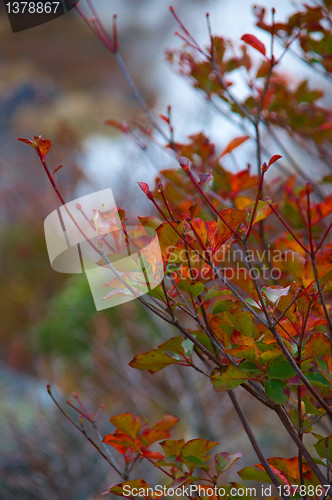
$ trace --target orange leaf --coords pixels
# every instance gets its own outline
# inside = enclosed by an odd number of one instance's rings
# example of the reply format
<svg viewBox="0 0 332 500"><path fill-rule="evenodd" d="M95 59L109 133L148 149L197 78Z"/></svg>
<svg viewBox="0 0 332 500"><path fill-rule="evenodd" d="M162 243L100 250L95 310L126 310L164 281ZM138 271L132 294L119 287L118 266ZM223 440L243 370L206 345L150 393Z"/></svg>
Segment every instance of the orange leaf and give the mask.
<svg viewBox="0 0 332 500"><path fill-rule="evenodd" d="M56 169L55 167L55 171L54 169L52 176L54 180L54 177L55 173L61 169L62 167L63 169L63 165L59 165Z"/></svg>
<svg viewBox="0 0 332 500"><path fill-rule="evenodd" d="M112 119L106 119L104 123L109 126L111 126L118 129L119 130L123 133L127 133L129 131L129 127L127 123L128 122L122 121L120 123L120 121Z"/></svg>
<svg viewBox="0 0 332 500"><path fill-rule="evenodd" d="M316 205L316 209L313 218L313 224L318 224L321 220L332 212L332 195L329 195L325 197L322 202L321 202Z"/></svg>
<svg viewBox="0 0 332 500"><path fill-rule="evenodd" d="M274 472L279 471L279 474L287 478L287 481L292 484L296 484L299 479L298 457L287 458L279 457L271 457L267 459L269 463ZM302 470L303 468L304 479L313 482L313 476L311 468L308 464L303 463Z"/></svg>
<svg viewBox="0 0 332 500"><path fill-rule="evenodd" d="M330 343L328 339L324 334L319 332L314 332L311 336L306 344L305 348L305 352L308 357L315 357L319 358L326 355L330 353Z"/></svg>
<svg viewBox="0 0 332 500"><path fill-rule="evenodd" d="M41 136L34 136L32 140L20 138L18 140L27 144L34 148L40 156L43 162L45 159L46 155L50 149L51 145L51 141L42 139Z"/></svg>
<svg viewBox="0 0 332 500"><path fill-rule="evenodd" d="M266 49L263 43L255 36L251 34L244 34L240 39L254 48L258 51L265 56L266 54Z"/></svg>
<svg viewBox="0 0 332 500"><path fill-rule="evenodd" d="M232 175L230 180L231 188L231 194L230 192L232 198L237 197L238 193L249 188L257 185L257 175L250 175L250 165L247 168L236 173Z"/></svg>
<svg viewBox="0 0 332 500"><path fill-rule="evenodd" d="M160 460L164 458L164 457L165 456L158 452L154 452L149 450L143 450L142 454L143 454L144 457L152 459Z"/></svg>
<svg viewBox="0 0 332 500"><path fill-rule="evenodd" d="M36 150L39 151L42 161L46 160L45 159L45 157L49 151L51 147L51 141L47 140L44 140L40 137L39 137L37 142L37 146Z"/></svg>
<svg viewBox="0 0 332 500"><path fill-rule="evenodd" d="M163 418L154 425L153 428L154 429L165 431L167 431L177 423L179 419L178 418L171 415L164 415Z"/></svg>
<svg viewBox="0 0 332 500"><path fill-rule="evenodd" d="M128 435L121 432L116 432L112 434L108 434L103 437L103 442L113 447L120 453L124 455L125 455L128 449L135 449L137 448L135 440Z"/></svg>
<svg viewBox="0 0 332 500"><path fill-rule="evenodd" d="M218 247L222 244L229 238L232 236L231 228L235 232L238 228L245 220L246 213L245 210L241 210L235 209L228 207L229 208L222 209L220 213L223 219L224 220L218 219L217 225L214 237L215 243L215 247L218 246ZM226 226L225 221L227 224Z"/></svg>
<svg viewBox="0 0 332 500"><path fill-rule="evenodd" d="M198 237L204 246L207 240L207 234L208 236L207 230L205 224L203 220L199 218L195 218L191 220L191 225L197 236L197 239Z"/></svg>
<svg viewBox="0 0 332 500"><path fill-rule="evenodd" d="M245 136L240 136L235 138L231 140L218 157L219 159L230 153L235 149L245 142L249 139L249 136L247 135L243 135Z"/></svg>

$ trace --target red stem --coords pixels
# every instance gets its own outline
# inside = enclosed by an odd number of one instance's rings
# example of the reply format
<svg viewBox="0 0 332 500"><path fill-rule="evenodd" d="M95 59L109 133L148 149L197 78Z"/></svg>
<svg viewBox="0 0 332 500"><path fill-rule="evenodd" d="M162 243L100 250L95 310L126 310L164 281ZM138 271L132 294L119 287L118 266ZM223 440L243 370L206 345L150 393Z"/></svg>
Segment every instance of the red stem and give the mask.
<svg viewBox="0 0 332 500"><path fill-rule="evenodd" d="M329 226L324 234L324 235L320 242L315 251L315 255L321 247L332 227L332 221Z"/></svg>
<svg viewBox="0 0 332 500"><path fill-rule="evenodd" d="M162 198L172 220L172 221L176 222L175 221L172 211L168 202L164 194L163 188L162 185L159 189L159 191L161 194Z"/></svg>
<svg viewBox="0 0 332 500"><path fill-rule="evenodd" d="M198 184L191 171L186 169L185 171L186 171L193 184L194 184L196 188L200 193L202 197L206 200L210 207L222 221L236 238L240 240L241 240L241 238L238 234L229 224L224 218L221 214L212 203L201 188L199 184Z"/></svg>
<svg viewBox="0 0 332 500"><path fill-rule="evenodd" d="M191 40L190 44L194 46L194 48L198 50L203 54L206 56L205 52L203 51L195 39L189 31L182 22L176 13L173 6L170 6L169 9L175 19L188 38Z"/></svg>
<svg viewBox="0 0 332 500"><path fill-rule="evenodd" d="M293 237L295 240L299 245L306 253L310 253L309 251L296 236L288 225L282 218L275 209L272 204L270 204L270 208L287 230Z"/></svg>
<svg viewBox="0 0 332 500"><path fill-rule="evenodd" d="M314 245L312 235L312 226L311 215L310 196L310 189L308 185L307 184L306 190L307 206L308 226L309 235L310 251L312 257L314 254Z"/></svg>
<svg viewBox="0 0 332 500"><path fill-rule="evenodd" d="M249 227L245 236L245 240L247 240L249 237L256 213L257 208L258 204L262 191L264 176L266 169L263 168L262 171L259 182L259 185L257 194L254 207L253 210L249 225Z"/></svg>

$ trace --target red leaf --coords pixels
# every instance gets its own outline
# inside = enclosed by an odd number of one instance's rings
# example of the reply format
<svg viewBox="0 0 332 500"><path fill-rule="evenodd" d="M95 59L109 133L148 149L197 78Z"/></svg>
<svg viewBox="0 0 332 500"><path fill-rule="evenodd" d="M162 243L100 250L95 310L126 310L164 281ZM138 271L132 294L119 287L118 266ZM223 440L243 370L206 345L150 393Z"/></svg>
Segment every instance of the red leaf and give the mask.
<svg viewBox="0 0 332 500"><path fill-rule="evenodd" d="M18 138L17 140L27 144L35 148L35 146L32 140L22 138Z"/></svg>
<svg viewBox="0 0 332 500"><path fill-rule="evenodd" d="M105 435L103 438L103 442L115 448L121 454L125 455L128 449L137 449L136 443L134 439L127 434L117 431L117 432L110 434Z"/></svg>
<svg viewBox="0 0 332 500"><path fill-rule="evenodd" d="M142 190L145 194L148 194L149 190L149 187L147 183L143 182L138 182L138 184Z"/></svg>
<svg viewBox="0 0 332 500"><path fill-rule="evenodd" d="M326 122L317 128L321 131L332 130L332 123L330 122Z"/></svg>
<svg viewBox="0 0 332 500"><path fill-rule="evenodd" d="M266 49L263 43L255 36L251 34L244 34L240 39L254 48L258 51L265 56L266 54Z"/></svg>
<svg viewBox="0 0 332 500"><path fill-rule="evenodd" d="M218 158L219 159L230 153L236 148L245 142L249 139L249 136L247 135L243 136L240 136L235 138L231 140L221 153Z"/></svg>
<svg viewBox="0 0 332 500"><path fill-rule="evenodd" d="M138 182L139 187L140 187L145 194L146 194L149 199L151 199L153 198L153 194L150 190L148 184L144 182Z"/></svg>
<svg viewBox="0 0 332 500"><path fill-rule="evenodd" d="M277 154L275 155L273 155L270 160L268 164L268 168L274 163L281 158L282 158L282 156Z"/></svg>
<svg viewBox="0 0 332 500"><path fill-rule="evenodd" d="M144 457L152 459L160 460L164 458L164 457L165 456L158 452L154 452L149 450L143 450L142 454L143 454Z"/></svg>
<svg viewBox="0 0 332 500"><path fill-rule="evenodd" d="M170 123L169 118L166 116L162 114L160 114L159 117L165 122L169 125Z"/></svg>

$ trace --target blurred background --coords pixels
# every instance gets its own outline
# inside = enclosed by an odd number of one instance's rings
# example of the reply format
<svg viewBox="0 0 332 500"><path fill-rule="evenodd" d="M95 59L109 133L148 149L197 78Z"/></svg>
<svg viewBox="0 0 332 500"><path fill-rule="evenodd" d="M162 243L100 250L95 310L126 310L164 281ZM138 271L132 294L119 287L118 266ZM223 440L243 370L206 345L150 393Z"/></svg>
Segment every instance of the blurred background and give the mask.
<svg viewBox="0 0 332 500"><path fill-rule="evenodd" d="M126 411L146 416L152 424L166 412L181 418L176 437L199 437L221 441L221 451L242 451L243 466L255 460L226 399L212 391L210 384L187 369L167 369L153 376L128 367L128 363L136 353L151 349L175 333L135 302L96 313L85 275L73 276L55 273L50 266L43 234L43 220L58 204L32 148L17 142L17 138L40 135L53 141L48 163L54 167L64 165L57 178L66 199L70 200L101 188L111 187L118 205L125 209L129 218L134 221L137 215L148 215L151 210L136 181L152 182L159 169L172 166L172 160L151 146L146 152L103 123L108 118L130 121L141 118L142 114L113 58L100 43L78 15L73 11L47 24L25 31L13 34L1 4L0 37L0 300L0 498L8 500L79 500L96 499L116 478L89 444L62 417L51 402L44 386L49 382L62 403L76 390L92 412L105 403L100 422L102 432L110 432L109 416ZM173 34L177 28L165 0L96 0L95 5L107 27L111 25L113 13L117 13L121 53L137 86L147 102L157 113L165 113L167 104L172 104L179 141L191 133L203 130L222 146L235 134L232 125L217 120L201 97L192 91L189 84L176 75L165 60L165 49L181 45ZM250 0L174 0L173 5L200 42L208 42L205 13L210 10L214 32L237 39L245 32L257 33L264 42L267 38L254 27ZM250 402L243 398L244 406L266 452L271 448L284 453L289 443L275 432L270 414L254 412ZM275 6L280 20L293 9L295 2L285 0L269 1L263 2L266 7ZM149 473L148 479L152 483L158 479ZM269 431L261 424L269 419Z"/></svg>

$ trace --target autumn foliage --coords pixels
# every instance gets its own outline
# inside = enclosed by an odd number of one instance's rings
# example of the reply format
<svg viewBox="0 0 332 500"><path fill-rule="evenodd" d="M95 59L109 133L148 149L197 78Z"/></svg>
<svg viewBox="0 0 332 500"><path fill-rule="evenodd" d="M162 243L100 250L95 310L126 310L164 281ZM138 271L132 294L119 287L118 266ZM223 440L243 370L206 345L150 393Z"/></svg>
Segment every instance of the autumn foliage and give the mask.
<svg viewBox="0 0 332 500"><path fill-rule="evenodd" d="M159 470L161 479L170 489L190 484L202 485L201 496L223 499L244 497L235 493L251 480L274 485L271 498L331 498L332 439L327 431L332 415L331 369L332 327L331 311L332 245L330 236L332 205L332 195L327 193L331 177L326 168L331 160L332 112L323 105L324 86L313 88L308 80L297 81L280 70L280 61L291 52L329 83L332 77L331 48L331 2L326 0L320 4L305 5L284 22L275 21L276 13L255 8L257 26L271 35L271 47L267 47L254 35L247 33L236 44L212 33L208 16L209 45L201 47L172 8L184 46L167 53L168 61L206 98L207 104L238 126L240 132L228 144L218 147L201 131L189 136L186 142L178 143L170 109L158 118L145 108L148 124L127 124L111 119L107 122L136 141L138 135L162 145L171 155L170 168L159 172L154 189L141 180L138 185L154 206L154 215L139 217L139 225L156 229L161 247L165 277L161 284L140 301L169 325L169 335L160 346L154 346L147 352L134 354L129 366L153 374L176 365L196 370L204 377L209 377L217 398L219 392L228 392L235 412L257 455L257 463L240 470L235 469L239 451L227 452L202 436L189 441L171 437L177 418L167 415L153 426L142 417L128 413L111 417L112 430L99 442L92 443L119 476L119 482L109 487L109 493L126 497L126 487L139 489L138 497L152 498L147 481L136 476L135 466L145 460ZM254 399L258 410L263 404L277 416L296 453L289 457L265 457L240 406L243 389ZM117 41L108 36L99 19L84 17L95 33L121 62ZM227 169L224 162L250 143L255 151L238 171ZM290 153L290 144L304 149L314 163L309 174L295 155ZM28 144L35 148L45 168L49 142L36 137ZM80 421L95 425L95 415L89 414L80 401L75 407ZM247 95L237 95L232 86L240 74L247 87ZM223 484L223 473L232 466L234 471L234 482ZM219 496L207 490L215 485L220 489ZM87 431L78 423L72 423L87 436ZM53 186L59 174L54 169ZM126 78L131 78L123 67Z"/></svg>

